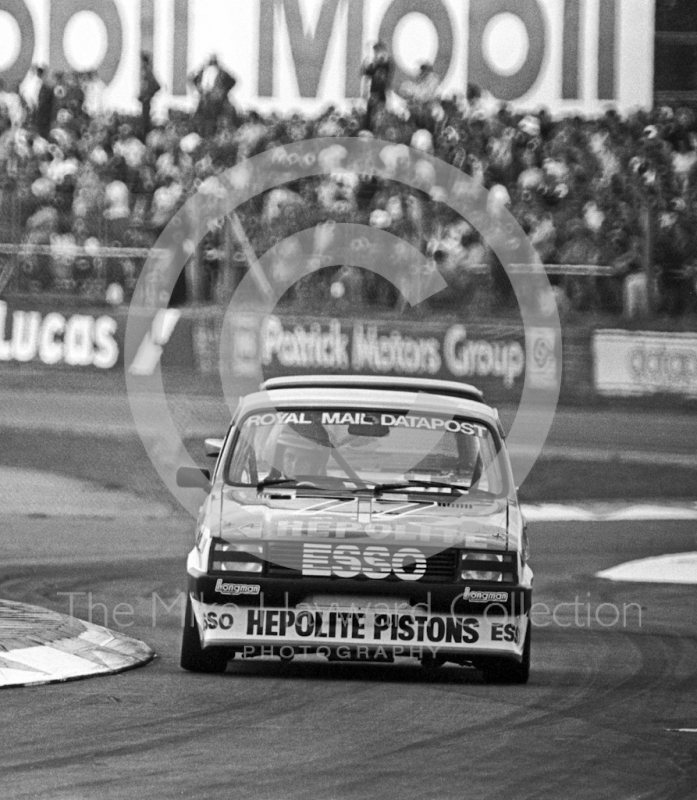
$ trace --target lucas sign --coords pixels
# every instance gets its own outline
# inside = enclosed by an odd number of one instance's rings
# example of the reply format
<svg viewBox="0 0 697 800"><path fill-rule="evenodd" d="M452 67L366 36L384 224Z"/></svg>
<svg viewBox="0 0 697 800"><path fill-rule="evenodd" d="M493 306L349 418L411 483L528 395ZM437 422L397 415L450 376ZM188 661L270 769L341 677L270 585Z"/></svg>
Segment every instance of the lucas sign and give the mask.
<svg viewBox="0 0 697 800"><path fill-rule="evenodd" d="M361 92L360 66L376 39L385 41L395 56L398 68L394 84L397 89L425 60L433 63L444 93L462 92L469 82L476 83L500 99L522 107L547 106L557 112L594 112L609 102L622 109L651 104L653 91L654 0L245 0L241 3L223 0L115 0L0 0L0 76L10 85L22 79L33 62L49 63L52 69L97 69L107 85L106 102L118 107L135 108L138 91L138 54L141 49L153 51L156 75L165 89L159 102L189 104L187 74L201 66L213 52L238 79L235 96L245 105L312 110L329 102L357 99Z"/></svg>
<svg viewBox="0 0 697 800"><path fill-rule="evenodd" d="M6 362L39 362L47 366L66 365L73 367L96 367L103 370L111 369L117 364L119 357L119 346L117 340L118 325L115 319L107 315L95 317L88 314L76 313L69 316L53 311L46 313L36 310L13 310L11 314L6 303L0 300L0 365Z"/></svg>

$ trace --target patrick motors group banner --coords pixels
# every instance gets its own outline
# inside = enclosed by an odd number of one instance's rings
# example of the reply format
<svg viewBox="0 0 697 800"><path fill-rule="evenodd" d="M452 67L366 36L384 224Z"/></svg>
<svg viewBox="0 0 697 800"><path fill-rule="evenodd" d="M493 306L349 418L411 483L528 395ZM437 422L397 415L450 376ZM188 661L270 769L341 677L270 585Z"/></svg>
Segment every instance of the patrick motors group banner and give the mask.
<svg viewBox="0 0 697 800"><path fill-rule="evenodd" d="M231 337L231 372L241 378L253 378L260 364L265 377L292 375L302 373L388 375L447 379L473 383L496 396L514 397L520 395L527 370L533 388L545 389L553 385L557 375L560 345L552 328L536 327L524 332L521 326L452 323L428 321L410 323L398 320L360 320L272 316L261 317L250 315L235 315L224 335ZM210 345L217 337L213 331L195 334L197 354L202 371L212 371L218 368Z"/></svg>

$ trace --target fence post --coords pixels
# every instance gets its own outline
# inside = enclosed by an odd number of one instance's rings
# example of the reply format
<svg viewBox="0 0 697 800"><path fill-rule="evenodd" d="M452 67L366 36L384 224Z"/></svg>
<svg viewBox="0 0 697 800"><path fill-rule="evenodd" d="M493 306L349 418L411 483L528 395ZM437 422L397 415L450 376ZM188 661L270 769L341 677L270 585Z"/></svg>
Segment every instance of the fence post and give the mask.
<svg viewBox="0 0 697 800"><path fill-rule="evenodd" d="M234 263L235 241L232 229L232 223L230 217L225 216L223 226L223 245L222 249L223 255L221 267L219 273L218 302L226 306L230 301L237 284Z"/></svg>
<svg viewBox="0 0 697 800"><path fill-rule="evenodd" d="M204 299L203 274L203 249L200 242L196 247L194 252L186 263L185 272L187 303L201 303Z"/></svg>
<svg viewBox="0 0 697 800"><path fill-rule="evenodd" d="M643 264L647 287L647 296L649 316L653 316L656 309L657 301L655 289L654 270L654 248L655 234L654 225L655 221L654 216L654 210L650 199L645 199L642 211L644 234L644 241Z"/></svg>

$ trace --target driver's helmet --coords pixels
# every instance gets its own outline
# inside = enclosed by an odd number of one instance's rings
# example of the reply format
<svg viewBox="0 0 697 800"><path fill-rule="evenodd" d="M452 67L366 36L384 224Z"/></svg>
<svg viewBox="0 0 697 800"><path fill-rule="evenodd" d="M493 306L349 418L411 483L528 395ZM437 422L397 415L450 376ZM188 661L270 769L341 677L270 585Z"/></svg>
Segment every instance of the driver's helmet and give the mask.
<svg viewBox="0 0 697 800"><path fill-rule="evenodd" d="M300 426L286 425L277 440L277 457L274 461L285 477L309 476L326 476L326 468L330 453L330 444L326 430L320 426L308 426L301 434L298 429Z"/></svg>

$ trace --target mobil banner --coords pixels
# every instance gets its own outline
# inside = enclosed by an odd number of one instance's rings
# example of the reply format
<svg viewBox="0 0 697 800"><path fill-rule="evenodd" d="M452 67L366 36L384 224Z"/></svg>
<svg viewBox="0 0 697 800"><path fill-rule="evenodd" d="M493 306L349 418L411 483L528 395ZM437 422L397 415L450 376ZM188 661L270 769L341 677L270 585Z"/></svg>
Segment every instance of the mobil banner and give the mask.
<svg viewBox="0 0 697 800"><path fill-rule="evenodd" d="M233 322L224 334L232 337L232 372L239 377L253 377L260 363L265 377L291 375L302 373L389 375L447 379L473 383L496 396L515 397L520 395L527 370L533 387L543 389L553 386L557 375L560 345L552 329L540 326L524 332L521 326L450 323L444 322L407 322L399 320L355 320L335 318L323 319L273 315L262 317L247 315Z"/></svg>
<svg viewBox="0 0 697 800"><path fill-rule="evenodd" d="M362 95L361 64L378 38L387 43L395 57L397 69L393 88L398 91L424 61L432 62L445 94L461 93L469 82L478 84L497 98L527 108L547 107L554 112L598 112L609 102L622 110L652 105L655 0L238 0L0 0L0 75L9 87L22 80L33 63L49 64L52 71L96 70L105 84L107 105L137 110L139 51L153 52L155 73L163 89L158 100L164 105L193 103L189 75L202 67L213 52L238 79L234 94L241 103L284 110L313 110L323 104L354 100Z"/></svg>
<svg viewBox="0 0 697 800"><path fill-rule="evenodd" d="M659 393L679 394L688 397L697 397L697 333L634 332L619 330L599 330L594 334L593 346L595 386L600 394L621 396L644 395Z"/></svg>

